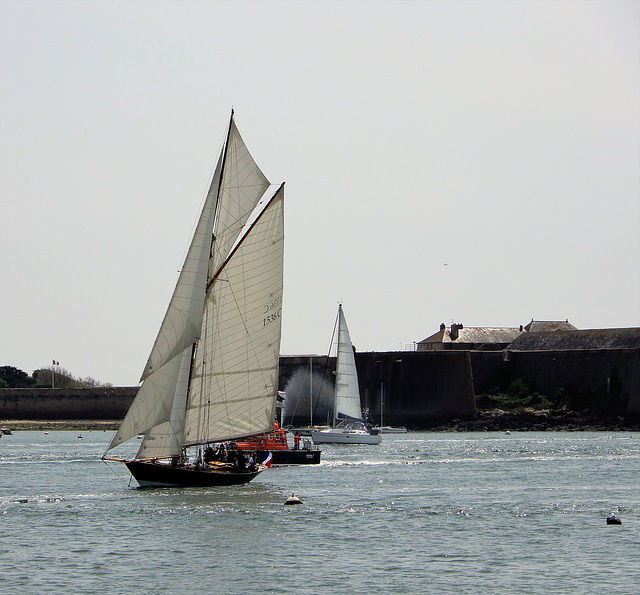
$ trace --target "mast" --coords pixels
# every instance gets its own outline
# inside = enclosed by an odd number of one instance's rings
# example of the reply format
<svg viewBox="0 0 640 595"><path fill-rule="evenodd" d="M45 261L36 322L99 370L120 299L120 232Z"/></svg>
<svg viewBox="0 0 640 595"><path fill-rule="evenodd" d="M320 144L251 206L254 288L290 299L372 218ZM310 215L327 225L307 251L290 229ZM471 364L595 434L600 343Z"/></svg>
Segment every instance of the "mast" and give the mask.
<svg viewBox="0 0 640 595"><path fill-rule="evenodd" d="M310 386L310 427L313 427L313 373L312 360L312 356L310 356L309 366L310 374L309 378Z"/></svg>
<svg viewBox="0 0 640 595"><path fill-rule="evenodd" d="M337 342L336 365L336 375L335 394L334 403L333 420L332 427L336 427L337 416L338 412L338 384L340 380L340 372L339 367L341 348L341 330L342 318L341 313L342 309L340 303L338 308L337 333Z"/></svg>
<svg viewBox="0 0 640 595"><path fill-rule="evenodd" d="M216 239L215 234L220 202L220 194L223 186L224 174L228 151L229 143L234 117L234 109L231 108L230 116L220 162L220 173L217 188L212 230L210 241L209 261L212 257L214 252L214 246ZM182 422L184 432L184 419L186 419L186 412L188 404L197 350L198 341L194 341L192 345L188 379L187 383L186 398L184 404L184 417ZM210 282L209 278L207 277L203 299L203 302L206 301L206 295Z"/></svg>

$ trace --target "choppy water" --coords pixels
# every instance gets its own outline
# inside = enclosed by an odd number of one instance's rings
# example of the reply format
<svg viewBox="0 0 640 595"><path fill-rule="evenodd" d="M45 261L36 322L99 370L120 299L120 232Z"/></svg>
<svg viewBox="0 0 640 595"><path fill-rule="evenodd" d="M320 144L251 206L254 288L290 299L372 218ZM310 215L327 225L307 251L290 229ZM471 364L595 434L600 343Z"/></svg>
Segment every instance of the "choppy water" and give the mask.
<svg viewBox="0 0 640 595"><path fill-rule="evenodd" d="M99 461L112 433L84 432L81 440L75 432L18 432L0 439L0 593L107 593L112 594L205 593L341 594L350 593L636 593L640 591L639 535L640 517L640 433L494 433L385 435L381 446L325 446L321 466L272 468L248 485L233 488L137 489L128 486L129 476L124 465ZM303 499L301 507L282 505L292 491ZM623 520L622 526L607 526L604 519L613 511Z"/></svg>

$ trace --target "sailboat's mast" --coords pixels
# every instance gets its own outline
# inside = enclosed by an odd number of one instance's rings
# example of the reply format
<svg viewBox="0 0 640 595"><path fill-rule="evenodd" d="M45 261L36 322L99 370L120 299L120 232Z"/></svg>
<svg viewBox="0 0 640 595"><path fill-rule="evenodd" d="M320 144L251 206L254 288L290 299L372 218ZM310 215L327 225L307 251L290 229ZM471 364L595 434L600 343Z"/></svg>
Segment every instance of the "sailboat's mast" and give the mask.
<svg viewBox="0 0 640 595"><path fill-rule="evenodd" d="M214 251L216 220L218 217L218 213L221 190L223 186L223 181L226 161L228 153L229 141L233 124L234 112L232 108L223 149L222 160L220 167L220 175L216 192L216 200L214 212L213 232L210 241L209 255L210 263ZM187 384L185 404L185 412L188 407L190 397L192 382L192 378L196 363L198 340L192 346L191 359ZM205 295L211 283L211 281L208 281L205 287Z"/></svg>
<svg viewBox="0 0 640 595"><path fill-rule="evenodd" d="M332 426L336 428L337 416L337 409L338 405L337 400L338 384L339 378L337 374L338 370L338 361L340 357L340 349L341 329L342 321L341 308L341 304L339 304L338 312L337 331L337 341L336 364L336 376L334 405L333 418L333 422Z"/></svg>
<svg viewBox="0 0 640 595"><path fill-rule="evenodd" d="M228 153L229 142L234 118L234 111L232 107L227 133L226 138L224 143L221 166L220 169L220 177L216 194L216 202L214 212L213 234L211 239L210 256L213 256L213 245L215 241L216 220L218 219L219 200L224 178L225 167Z"/></svg>
<svg viewBox="0 0 640 595"><path fill-rule="evenodd" d="M310 386L310 427L313 427L313 373L312 360L312 356L310 356L309 369L310 374L309 378Z"/></svg>

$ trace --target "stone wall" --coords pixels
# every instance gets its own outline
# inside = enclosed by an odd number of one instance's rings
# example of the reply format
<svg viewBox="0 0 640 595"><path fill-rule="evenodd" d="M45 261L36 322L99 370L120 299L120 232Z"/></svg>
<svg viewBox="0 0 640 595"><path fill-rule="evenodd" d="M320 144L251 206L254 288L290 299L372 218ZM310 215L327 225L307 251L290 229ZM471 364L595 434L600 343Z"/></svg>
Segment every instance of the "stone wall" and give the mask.
<svg viewBox="0 0 640 595"><path fill-rule="evenodd" d="M457 418L470 418L475 412L475 406L470 356L468 352L412 352L356 352L356 358L362 407L368 410L369 418L373 424L398 425L416 429L423 428ZM318 393L322 393L321 403L326 403L325 390L333 392L334 381L335 359L324 356L281 357L280 370L280 390L287 392L287 399L306 401L311 388L317 405ZM295 425L305 425L309 423L309 407L304 406L299 416L291 421ZM307 377L311 365L313 370L313 386L303 382L295 382L297 374Z"/></svg>
<svg viewBox="0 0 640 595"><path fill-rule="evenodd" d="M640 422L640 349L529 352L509 352L507 361L501 352L356 352L362 407L367 408L373 424L400 425L415 429L425 428L456 419L466 419L475 415L475 395L497 388L505 392L513 379L520 378L533 390L552 398L560 391L571 398L576 409L600 411L608 415L622 415ZM121 420L138 389L132 388L53 389L0 389L0 420L63 420L68 419ZM308 400L309 386L303 382L293 382L309 376L310 364L313 370L313 393L322 393L325 400L333 393L335 359L324 356L282 356L280 362L279 390L287 391L289 399L294 397L294 390L301 392L300 399ZM299 423L308 423L308 408Z"/></svg>
<svg viewBox="0 0 640 595"><path fill-rule="evenodd" d="M608 415L619 415L640 420L640 349L576 349L561 351L508 351L507 360L502 352L472 352L471 356L475 394L480 394L497 389L506 393L511 381L521 378L532 392L537 392L552 399L569 399L573 410L590 410Z"/></svg>
<svg viewBox="0 0 640 595"><path fill-rule="evenodd" d="M123 418L137 390L137 387L126 388L74 388L48 389L44 388L34 389L0 389L0 420L63 420L70 419L105 420L118 420Z"/></svg>

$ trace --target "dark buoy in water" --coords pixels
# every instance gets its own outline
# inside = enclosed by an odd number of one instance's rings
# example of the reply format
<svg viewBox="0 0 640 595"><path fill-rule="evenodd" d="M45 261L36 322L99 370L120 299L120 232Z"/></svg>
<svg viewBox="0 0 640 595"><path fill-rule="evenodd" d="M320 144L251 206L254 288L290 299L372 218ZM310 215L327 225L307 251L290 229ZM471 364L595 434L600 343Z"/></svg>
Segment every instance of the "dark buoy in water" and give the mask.
<svg viewBox="0 0 640 595"><path fill-rule="evenodd" d="M302 504L302 502L300 498L296 497L294 493L292 493L292 495L288 498L287 499L284 504L287 505L291 505Z"/></svg>
<svg viewBox="0 0 640 595"><path fill-rule="evenodd" d="M609 525L621 525L622 521L617 517L613 514L609 517L607 517L606 522Z"/></svg>

